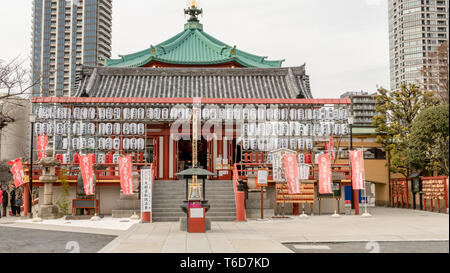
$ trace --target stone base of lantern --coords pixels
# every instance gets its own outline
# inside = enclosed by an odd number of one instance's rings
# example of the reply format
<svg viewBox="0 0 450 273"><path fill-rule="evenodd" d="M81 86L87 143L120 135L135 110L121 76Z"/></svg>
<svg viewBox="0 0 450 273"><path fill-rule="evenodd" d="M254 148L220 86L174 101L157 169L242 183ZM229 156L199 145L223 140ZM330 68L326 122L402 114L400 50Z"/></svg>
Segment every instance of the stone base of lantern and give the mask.
<svg viewBox="0 0 450 273"><path fill-rule="evenodd" d="M39 210L39 217L43 219L56 219L60 218L58 207L54 205L40 205Z"/></svg>

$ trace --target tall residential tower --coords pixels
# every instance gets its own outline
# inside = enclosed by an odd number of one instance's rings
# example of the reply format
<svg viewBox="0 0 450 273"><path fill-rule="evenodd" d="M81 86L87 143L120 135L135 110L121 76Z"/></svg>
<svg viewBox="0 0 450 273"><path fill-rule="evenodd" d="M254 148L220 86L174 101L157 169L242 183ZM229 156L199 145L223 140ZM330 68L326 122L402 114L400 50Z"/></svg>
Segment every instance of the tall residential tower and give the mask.
<svg viewBox="0 0 450 273"><path fill-rule="evenodd" d="M438 46L448 40L449 34L449 0L389 0L389 29L390 51L390 74L391 90L397 89L404 83L415 83L430 90L437 90L437 86L433 84L434 81L429 78L430 76L424 77L420 71L425 67L432 68L437 65L435 60L429 57L430 53L434 51ZM431 77L436 77L436 75L432 75Z"/></svg>
<svg viewBox="0 0 450 273"><path fill-rule="evenodd" d="M76 90L76 74L82 64L95 66L104 64L105 60L111 57L112 8L112 0L33 0L32 59L33 82L41 82L33 87L33 96L72 96Z"/></svg>

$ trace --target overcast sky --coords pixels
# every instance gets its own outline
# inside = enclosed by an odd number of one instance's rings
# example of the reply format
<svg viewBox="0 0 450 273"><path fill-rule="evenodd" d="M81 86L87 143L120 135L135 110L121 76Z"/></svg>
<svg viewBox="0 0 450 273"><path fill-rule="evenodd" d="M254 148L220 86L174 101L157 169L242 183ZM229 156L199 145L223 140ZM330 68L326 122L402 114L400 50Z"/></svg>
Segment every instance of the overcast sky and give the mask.
<svg viewBox="0 0 450 273"><path fill-rule="evenodd" d="M386 0L225 0L200 0L200 6L205 11L201 21L204 25L204 31L226 43L253 54L267 56L269 60L285 59L283 66L298 66L306 63L307 72L310 76L313 96L317 98L334 98L347 91L363 91L375 92L378 86L389 87L388 13ZM120 54L129 54L159 43L182 31L185 20L183 10L187 5L188 0L113 0L113 59ZM31 50L31 20L32 0L0 0L0 59L8 60L19 55L24 59L29 57Z"/></svg>

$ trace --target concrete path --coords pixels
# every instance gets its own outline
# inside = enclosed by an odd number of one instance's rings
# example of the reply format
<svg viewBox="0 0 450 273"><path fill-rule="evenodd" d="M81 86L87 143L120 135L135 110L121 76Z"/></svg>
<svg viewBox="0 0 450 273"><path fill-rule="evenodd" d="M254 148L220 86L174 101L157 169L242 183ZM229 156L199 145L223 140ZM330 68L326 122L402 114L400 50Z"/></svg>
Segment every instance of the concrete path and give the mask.
<svg viewBox="0 0 450 273"><path fill-rule="evenodd" d="M311 216L306 219L295 217L288 219L273 219L266 221L251 220L247 222L212 222L212 231L202 234L190 234L179 230L179 223L164 223L136 224L98 252L107 253L127 253L131 252L160 253L289 253L294 252L281 243L325 242L392 241L444 241L449 239L449 215L406 209L384 208L373 208L369 211L373 216L369 218L362 218L358 216L343 216L339 218L333 218L329 215Z"/></svg>

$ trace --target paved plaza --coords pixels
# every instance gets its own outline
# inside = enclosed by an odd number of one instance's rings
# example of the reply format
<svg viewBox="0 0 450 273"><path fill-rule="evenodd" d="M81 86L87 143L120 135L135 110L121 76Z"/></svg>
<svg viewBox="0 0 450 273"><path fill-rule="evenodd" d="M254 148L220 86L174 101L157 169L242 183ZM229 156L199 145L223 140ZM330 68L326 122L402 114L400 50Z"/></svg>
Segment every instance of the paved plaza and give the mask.
<svg viewBox="0 0 450 273"><path fill-rule="evenodd" d="M387 208L375 208L371 210L372 218L363 218L359 216L343 216L339 218L333 218L329 215L314 216L303 219L295 216L290 219L261 221L251 220L247 222L212 222L212 231L202 234L192 234L180 231L178 223L163 223L141 224L136 225L103 248L100 252L135 252L164 253L290 253L295 251L282 244L287 243L349 242L389 241L396 242L413 241L417 242L448 241L449 235L449 215L414 210ZM363 248L361 252L370 252Z"/></svg>
<svg viewBox="0 0 450 273"><path fill-rule="evenodd" d="M377 207L370 209L371 219L353 215L343 215L339 218L333 218L329 215L313 216L306 218L293 217L286 219L250 220L246 222L212 222L212 230L202 234L188 233L180 230L178 222L160 222L145 224L106 217L99 222L86 221L82 222L72 221L45 221L41 223L34 223L29 220L9 217L0 219L0 228L12 228L36 230L28 233L39 237L42 231L47 231L45 238L50 238L52 231L76 234L77 238L83 242L83 235L89 240L90 236L100 236L105 243L96 249L98 245L87 247L85 251L108 253L295 253L352 252L368 253L375 250L378 243L382 252L448 252L449 228L449 214L428 212L416 210ZM8 244L22 244L27 238L20 238L16 236L15 240L9 237ZM53 251L43 246L43 251ZM55 232L56 239L61 237ZM0 245L4 246L4 240Z"/></svg>

